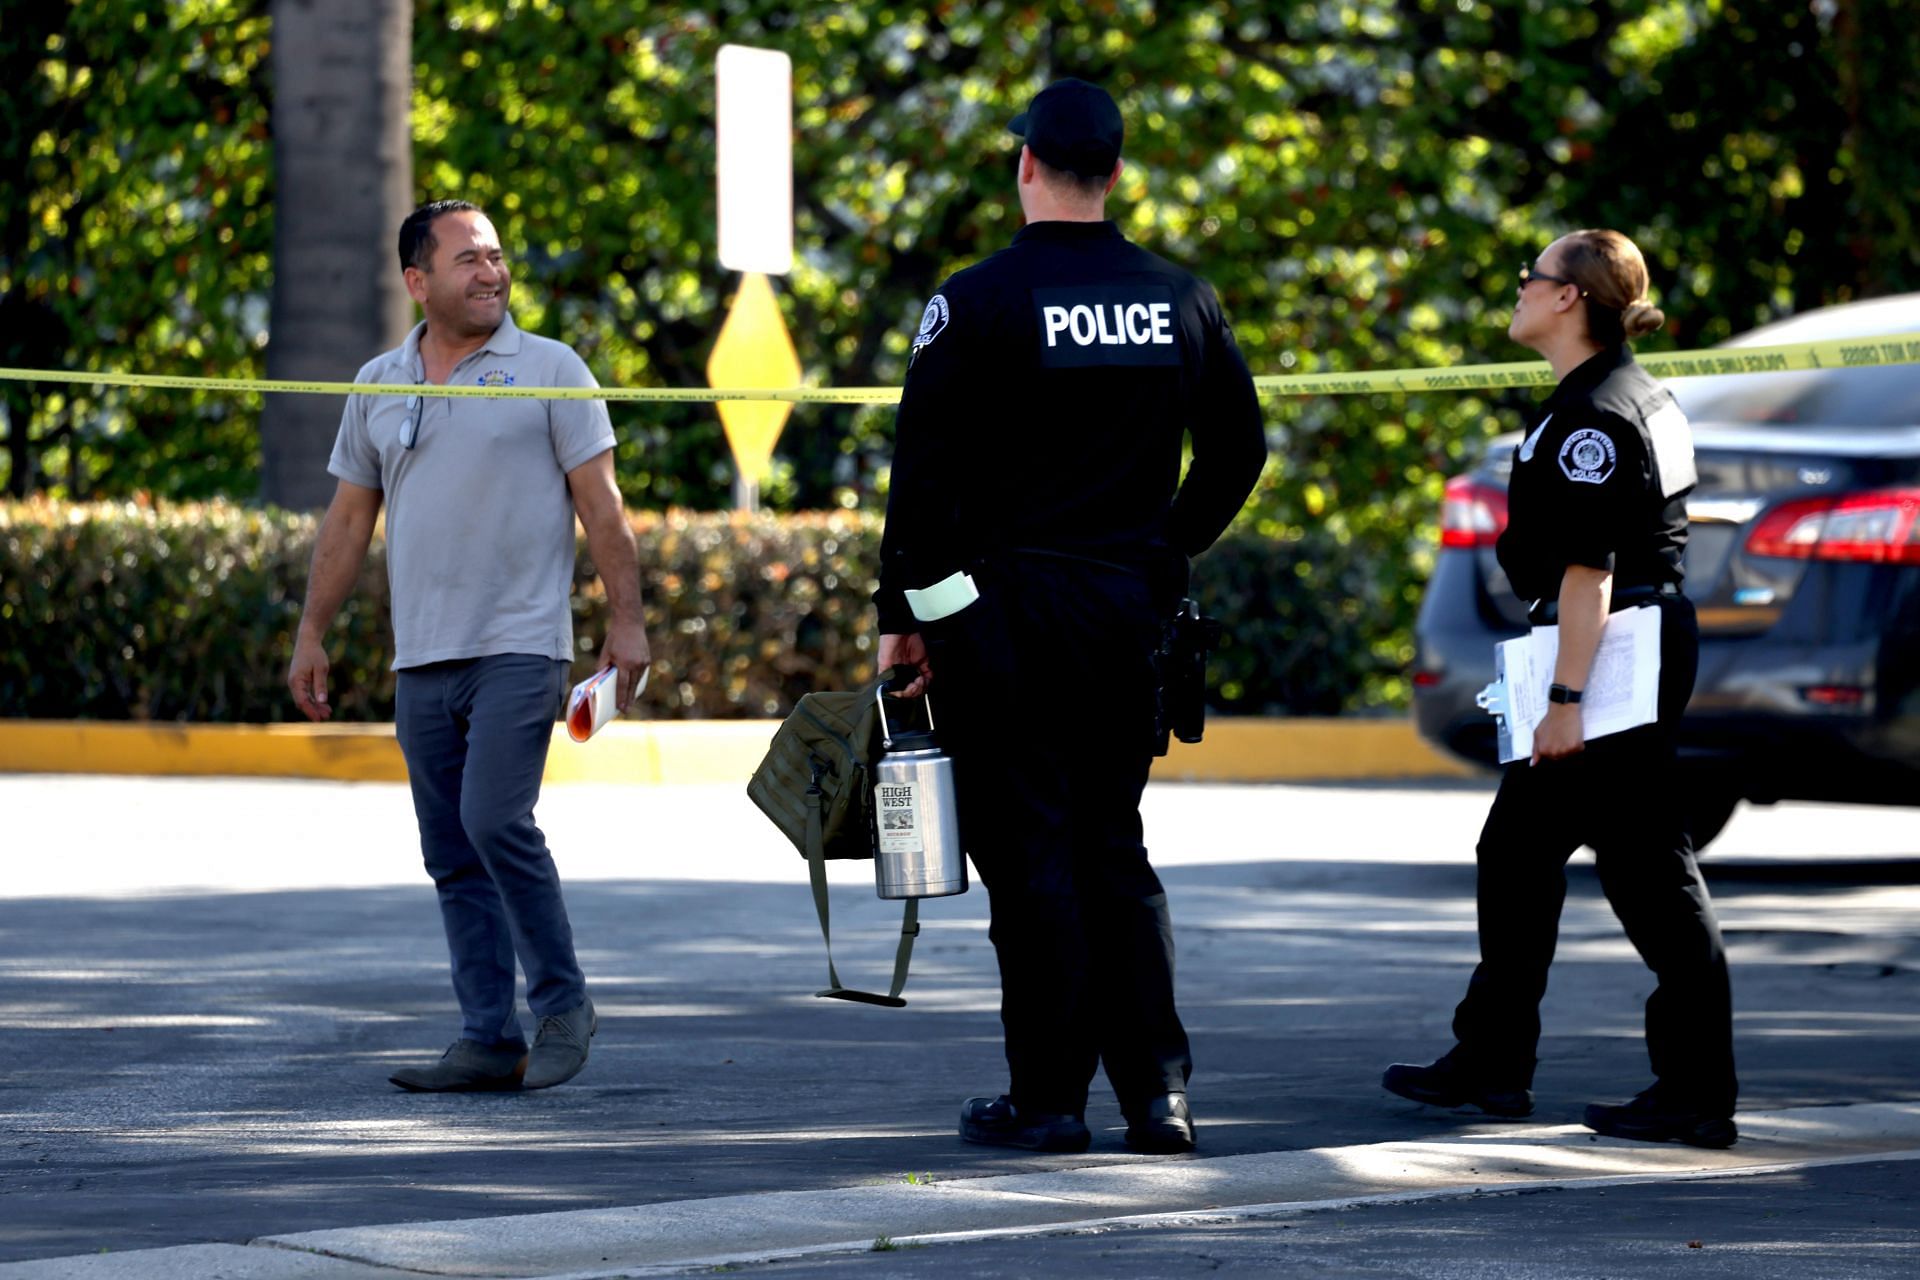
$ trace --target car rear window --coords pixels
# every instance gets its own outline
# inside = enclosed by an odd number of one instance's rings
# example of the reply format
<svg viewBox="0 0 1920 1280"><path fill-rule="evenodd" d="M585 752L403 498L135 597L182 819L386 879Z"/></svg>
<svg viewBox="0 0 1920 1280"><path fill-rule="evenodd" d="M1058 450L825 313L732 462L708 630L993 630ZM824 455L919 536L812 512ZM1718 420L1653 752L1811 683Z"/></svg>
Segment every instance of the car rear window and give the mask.
<svg viewBox="0 0 1920 1280"><path fill-rule="evenodd" d="M1810 426L1920 426L1920 365L1890 366L1759 374L1742 374L1670 379L1667 384L1690 419L1700 422Z"/></svg>

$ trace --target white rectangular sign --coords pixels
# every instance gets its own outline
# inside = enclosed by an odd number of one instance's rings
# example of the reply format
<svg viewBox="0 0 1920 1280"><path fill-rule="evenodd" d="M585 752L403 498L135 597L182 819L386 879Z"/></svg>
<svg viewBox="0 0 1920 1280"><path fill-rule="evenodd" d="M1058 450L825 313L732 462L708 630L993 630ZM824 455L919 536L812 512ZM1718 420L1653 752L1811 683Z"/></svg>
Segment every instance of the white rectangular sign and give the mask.
<svg viewBox="0 0 1920 1280"><path fill-rule="evenodd" d="M785 53L728 44L720 49L717 60L717 115L719 260L729 270L784 275L792 266L792 80L790 59Z"/></svg>

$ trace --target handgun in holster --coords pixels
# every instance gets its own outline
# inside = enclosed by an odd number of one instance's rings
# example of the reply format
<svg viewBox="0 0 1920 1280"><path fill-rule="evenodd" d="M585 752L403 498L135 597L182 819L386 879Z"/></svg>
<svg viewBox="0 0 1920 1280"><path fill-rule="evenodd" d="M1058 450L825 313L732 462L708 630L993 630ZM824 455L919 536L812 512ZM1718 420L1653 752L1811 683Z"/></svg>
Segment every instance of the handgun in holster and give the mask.
<svg viewBox="0 0 1920 1280"><path fill-rule="evenodd" d="M1219 620L1201 615L1197 601L1183 597L1172 617L1163 624L1159 645L1154 656L1158 685L1156 715L1157 755L1166 755L1172 737L1189 744L1201 742L1204 733L1206 701L1206 666L1208 653L1217 647L1223 631Z"/></svg>

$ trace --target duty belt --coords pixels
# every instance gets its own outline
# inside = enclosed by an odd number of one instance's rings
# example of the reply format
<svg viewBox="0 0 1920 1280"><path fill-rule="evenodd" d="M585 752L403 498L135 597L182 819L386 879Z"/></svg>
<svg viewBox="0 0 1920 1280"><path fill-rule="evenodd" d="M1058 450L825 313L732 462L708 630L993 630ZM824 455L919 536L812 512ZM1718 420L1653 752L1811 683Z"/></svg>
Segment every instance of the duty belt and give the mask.
<svg viewBox="0 0 1920 1280"><path fill-rule="evenodd" d="M1683 595L1678 583L1668 583L1640 585L1617 588L1611 594L1609 614L1664 598L1678 598ZM1558 600L1542 599L1533 602L1528 611L1528 622L1533 625L1558 625Z"/></svg>

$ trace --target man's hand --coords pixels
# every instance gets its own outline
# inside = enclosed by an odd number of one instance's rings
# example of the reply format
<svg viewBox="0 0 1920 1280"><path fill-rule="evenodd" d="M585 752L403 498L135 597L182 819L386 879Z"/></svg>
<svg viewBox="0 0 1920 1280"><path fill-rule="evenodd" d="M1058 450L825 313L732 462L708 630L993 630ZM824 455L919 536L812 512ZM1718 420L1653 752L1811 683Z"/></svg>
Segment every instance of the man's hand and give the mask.
<svg viewBox="0 0 1920 1280"><path fill-rule="evenodd" d="M879 638L878 663L882 675L897 665L911 665L921 673L905 690L896 691L898 697L916 697L925 693L932 679L932 672L924 640L919 633L884 634Z"/></svg>
<svg viewBox="0 0 1920 1280"><path fill-rule="evenodd" d="M330 666L323 642L303 629L298 634L287 681L298 709L312 721L323 722L331 718L332 711L328 701L327 682Z"/></svg>
<svg viewBox="0 0 1920 1280"><path fill-rule="evenodd" d="M610 622L600 656L600 669L616 667L616 705L620 712L627 710L642 673L650 666L651 656L646 634L635 541L616 481L611 448L606 450L566 473L576 512L585 530L590 552L607 595Z"/></svg>
<svg viewBox="0 0 1920 1280"><path fill-rule="evenodd" d="M340 480L318 533L310 567L305 605L296 630L296 641L287 681L298 709L312 721L325 721L331 717L327 685L329 667L323 636L353 586L364 560L382 501L382 491Z"/></svg>
<svg viewBox="0 0 1920 1280"><path fill-rule="evenodd" d="M616 701L619 712L626 712L641 676L651 664L650 648L642 622L636 619L615 619L610 622L608 632L600 654L600 667L616 666Z"/></svg>
<svg viewBox="0 0 1920 1280"><path fill-rule="evenodd" d="M1557 704L1551 704L1545 718L1535 731L1533 742L1534 748L1531 763L1536 766L1543 760L1557 760L1570 757L1584 750L1584 733L1580 707L1576 704Z"/></svg>

